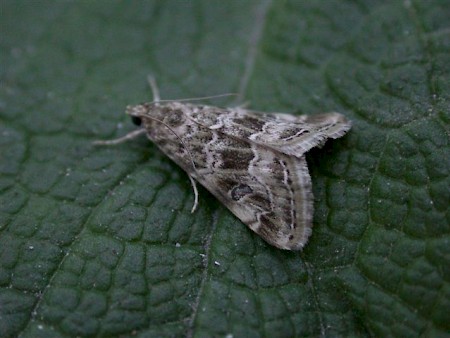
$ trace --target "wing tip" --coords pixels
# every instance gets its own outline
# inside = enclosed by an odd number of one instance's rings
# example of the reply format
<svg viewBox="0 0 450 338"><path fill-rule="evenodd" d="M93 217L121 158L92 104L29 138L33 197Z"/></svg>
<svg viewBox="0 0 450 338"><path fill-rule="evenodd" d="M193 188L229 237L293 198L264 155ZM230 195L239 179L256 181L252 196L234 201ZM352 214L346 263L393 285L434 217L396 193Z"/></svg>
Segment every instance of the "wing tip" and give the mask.
<svg viewBox="0 0 450 338"><path fill-rule="evenodd" d="M312 232L312 227L307 227L306 225L301 233L297 233L297 235L284 236L275 240L268 238L263 238L270 244L280 249L292 251L301 251L305 247Z"/></svg>

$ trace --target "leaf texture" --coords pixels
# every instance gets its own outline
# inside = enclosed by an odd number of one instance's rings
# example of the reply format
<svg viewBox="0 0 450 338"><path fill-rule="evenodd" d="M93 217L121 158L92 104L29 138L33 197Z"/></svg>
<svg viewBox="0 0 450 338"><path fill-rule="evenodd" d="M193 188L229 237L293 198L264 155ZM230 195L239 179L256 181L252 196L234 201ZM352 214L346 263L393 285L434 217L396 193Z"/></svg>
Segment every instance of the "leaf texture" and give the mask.
<svg viewBox="0 0 450 338"><path fill-rule="evenodd" d="M235 337L350 336L444 336L449 332L450 286L450 157L449 134L450 52L449 1L317 1L153 1L130 3L119 1L73 2L2 1L0 25L0 281L0 337L142 336ZM187 176L144 138L110 148L93 147L92 140L120 137L134 128L123 112L126 105L148 101L151 93L145 80L150 72L158 79L163 99L176 99L237 92L237 103L231 98L207 102L221 107L248 102L252 110L305 114L338 111L354 122L350 133L306 154L315 196L314 231L304 251L298 254L274 249L252 233L205 190L200 188L200 209L191 215L193 196Z"/></svg>

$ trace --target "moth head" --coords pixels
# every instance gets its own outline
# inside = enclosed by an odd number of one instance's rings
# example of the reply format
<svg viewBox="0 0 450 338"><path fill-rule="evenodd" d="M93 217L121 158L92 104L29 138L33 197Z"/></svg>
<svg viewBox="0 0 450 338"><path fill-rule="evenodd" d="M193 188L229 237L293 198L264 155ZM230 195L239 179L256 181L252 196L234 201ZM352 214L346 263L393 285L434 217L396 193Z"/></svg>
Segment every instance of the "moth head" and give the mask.
<svg viewBox="0 0 450 338"><path fill-rule="evenodd" d="M145 106L146 105L138 105L132 106L130 105L126 107L126 114L130 116L132 121L134 125L140 126L142 123L142 118L144 117L148 110Z"/></svg>
<svg viewBox="0 0 450 338"><path fill-rule="evenodd" d="M172 103L165 104L155 103L144 103L144 104L132 106L127 106L126 110L126 114L130 115L131 119L134 124L138 126L142 125L142 123L146 124L145 121L150 122L158 122L172 128L175 128L181 125L185 122L185 115L183 112L182 107L176 104Z"/></svg>

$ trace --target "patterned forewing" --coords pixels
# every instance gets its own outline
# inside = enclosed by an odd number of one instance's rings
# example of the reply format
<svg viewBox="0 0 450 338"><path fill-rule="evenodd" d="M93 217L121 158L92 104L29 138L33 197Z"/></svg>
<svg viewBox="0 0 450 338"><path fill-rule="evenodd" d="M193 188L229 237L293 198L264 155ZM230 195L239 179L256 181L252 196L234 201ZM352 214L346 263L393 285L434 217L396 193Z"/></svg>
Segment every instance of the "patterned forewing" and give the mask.
<svg viewBox="0 0 450 338"><path fill-rule="evenodd" d="M351 123L342 115L338 113L331 113L312 115L304 115L296 116L276 113L270 114L257 113L240 108L230 109L224 109L207 106L194 106L188 105L192 112L189 116L193 121L211 129L218 131L230 136L246 139L250 142L269 147L273 149L289 155L300 157L313 147L320 146L329 138L338 138L344 135L351 127Z"/></svg>
<svg viewBox="0 0 450 338"><path fill-rule="evenodd" d="M311 231L312 198L310 178L304 158L297 158L237 139L227 137L220 133L213 131L214 135L209 143L205 145L205 152L211 154L206 165L197 164L197 172L191 174L234 213L238 218L270 244L283 249L295 250L300 249L304 246Z"/></svg>
<svg viewBox="0 0 450 338"><path fill-rule="evenodd" d="M148 137L158 145L160 149L214 195L244 223L269 243L279 248L291 250L302 249L312 231L313 198L310 179L304 153L313 147L323 144L329 138L336 138L345 134L351 125L341 114L333 113L310 116L294 116L283 114L256 114L241 108L231 109L171 102L166 104L137 106L130 115L141 118Z"/></svg>

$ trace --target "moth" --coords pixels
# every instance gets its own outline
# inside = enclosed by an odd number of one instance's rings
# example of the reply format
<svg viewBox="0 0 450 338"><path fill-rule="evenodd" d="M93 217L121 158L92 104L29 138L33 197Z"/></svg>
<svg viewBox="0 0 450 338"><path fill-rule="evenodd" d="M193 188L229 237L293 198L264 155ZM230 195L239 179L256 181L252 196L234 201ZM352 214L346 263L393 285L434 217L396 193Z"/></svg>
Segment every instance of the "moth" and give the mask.
<svg viewBox="0 0 450 338"><path fill-rule="evenodd" d="M149 77L154 98L152 102L127 107L126 112L140 128L116 140L95 142L104 145L117 144L145 133L150 140L164 153L187 173L191 181L195 196L193 212L198 204L197 181L208 190L245 224L270 244L280 249L299 250L303 248L312 232L313 200L311 180L304 154L311 148L321 146L329 139L336 139L344 135L351 127L351 122L342 115L334 112L308 116L304 115L297 116L281 113L258 113L241 107L231 108L222 108L180 101L160 100L159 93L155 80Z"/></svg>

